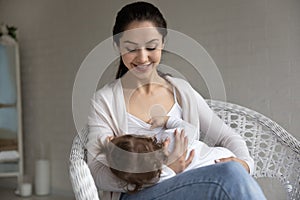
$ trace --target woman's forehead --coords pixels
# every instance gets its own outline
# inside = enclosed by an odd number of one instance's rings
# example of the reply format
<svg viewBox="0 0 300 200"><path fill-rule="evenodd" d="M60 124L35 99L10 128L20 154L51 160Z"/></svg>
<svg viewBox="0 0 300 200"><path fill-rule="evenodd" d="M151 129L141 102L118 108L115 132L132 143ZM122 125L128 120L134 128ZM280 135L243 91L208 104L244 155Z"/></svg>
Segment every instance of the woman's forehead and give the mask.
<svg viewBox="0 0 300 200"><path fill-rule="evenodd" d="M155 27L146 27L142 28L139 28L127 30L123 32L121 37L120 38L120 43L123 44L127 43L132 44L140 45L141 44L145 44L153 42L161 42L162 40L162 35L159 33L157 28Z"/></svg>

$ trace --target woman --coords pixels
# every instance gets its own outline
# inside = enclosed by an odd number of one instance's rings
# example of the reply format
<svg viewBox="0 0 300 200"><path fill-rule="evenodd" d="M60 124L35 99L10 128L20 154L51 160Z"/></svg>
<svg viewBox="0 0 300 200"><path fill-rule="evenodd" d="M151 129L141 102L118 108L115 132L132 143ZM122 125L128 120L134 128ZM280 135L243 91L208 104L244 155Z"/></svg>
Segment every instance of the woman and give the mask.
<svg viewBox="0 0 300 200"><path fill-rule="evenodd" d="M120 64L116 80L97 91L92 101L92 108L89 119L88 163L97 186L104 191L104 199L229 199L264 199L263 194L256 183L247 172L253 173L253 161L249 155L246 145L242 138L215 116L202 97L184 80L161 75L157 72L157 67L160 63L165 36L167 35L167 25L160 11L151 4L143 2L136 2L123 7L119 12L113 29L114 41L120 52ZM174 158L168 165L168 171L178 175L141 191L136 194L126 194L121 185L125 185L111 173L104 156L98 155L101 141L103 144L107 137L138 132L139 128L146 125L154 116L165 116L167 115L179 117L197 127L196 139L200 139L200 133L207 139L217 145L226 147L234 153L237 157L224 158L218 161L223 164L200 168L180 174L193 160L194 152L186 156L186 140L183 136L176 138L174 151L169 154L169 158Z"/></svg>

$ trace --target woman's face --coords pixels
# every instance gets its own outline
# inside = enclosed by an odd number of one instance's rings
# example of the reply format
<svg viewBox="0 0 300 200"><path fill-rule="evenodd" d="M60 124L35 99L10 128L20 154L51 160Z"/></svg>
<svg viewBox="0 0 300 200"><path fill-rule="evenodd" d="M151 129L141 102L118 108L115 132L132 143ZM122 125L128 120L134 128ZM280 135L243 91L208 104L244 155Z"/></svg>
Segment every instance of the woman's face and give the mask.
<svg viewBox="0 0 300 200"><path fill-rule="evenodd" d="M126 30L120 39L120 45L119 47L122 59L125 65L129 71L139 78L148 78L155 73L158 65L160 63L163 45L162 39L162 35L158 31L156 27L149 21L134 21L128 25Z"/></svg>

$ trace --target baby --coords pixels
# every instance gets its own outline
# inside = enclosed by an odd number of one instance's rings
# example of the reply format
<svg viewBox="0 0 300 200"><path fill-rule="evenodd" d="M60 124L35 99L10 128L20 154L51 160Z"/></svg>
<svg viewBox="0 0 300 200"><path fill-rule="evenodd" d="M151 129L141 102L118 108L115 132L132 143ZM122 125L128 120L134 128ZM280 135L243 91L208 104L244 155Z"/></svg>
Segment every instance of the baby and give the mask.
<svg viewBox="0 0 300 200"><path fill-rule="evenodd" d="M213 164L219 159L229 157L236 157L233 153L227 149L222 147L209 147L204 143L194 139L193 126L182 120L174 117L164 116L162 117L154 117L147 123L151 124L151 129L154 129L158 127L164 127L164 130L153 136L138 135L128 134L116 137L112 137L108 138L107 142L104 146L104 152L106 156L107 162L113 174L125 182L124 186L129 193L133 193L138 191L145 187L149 186L172 177L176 175L174 171L167 167L167 161L168 150L169 152L173 151L175 139L174 134L180 134L179 132L184 130L189 142L187 149L187 156L193 149L195 155L191 163L183 172L188 170ZM164 143L168 137L168 146L166 149Z"/></svg>
<svg viewBox="0 0 300 200"><path fill-rule="evenodd" d="M123 186L127 192L132 193L136 192L140 190L144 187L150 186L159 181L164 167L163 166L167 160L167 155L163 148L163 144L154 137L149 137L138 135L127 134L117 137L113 137L108 139L108 143L104 145L103 153L105 153L108 165L112 173L117 177L126 182Z"/></svg>

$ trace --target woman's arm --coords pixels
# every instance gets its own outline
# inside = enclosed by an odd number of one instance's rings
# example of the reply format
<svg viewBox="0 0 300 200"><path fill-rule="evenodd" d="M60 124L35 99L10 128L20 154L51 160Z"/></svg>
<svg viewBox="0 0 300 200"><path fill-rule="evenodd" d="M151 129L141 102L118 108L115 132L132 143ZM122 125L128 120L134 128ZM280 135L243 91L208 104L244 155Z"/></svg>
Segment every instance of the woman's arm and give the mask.
<svg viewBox="0 0 300 200"><path fill-rule="evenodd" d="M90 169L92 175L96 184L99 189L105 191L109 191L124 192L122 185L125 185L112 174L107 164L105 156L100 154L101 150L101 144L103 144L108 136L114 136L114 132L109 124L111 123L110 117L107 110L105 110L106 106L98 96L97 101L94 97L91 102L91 108L88 120L89 131L88 138L88 142L86 147L88 151L88 165Z"/></svg>
<svg viewBox="0 0 300 200"><path fill-rule="evenodd" d="M249 153L246 143L243 138L230 127L223 122L212 110L208 105L204 99L194 90L195 95L197 99L197 101L199 108L199 117L200 123L201 139L206 143L213 146L222 146L227 148L233 152L238 158L233 158L222 160L225 161L232 160L240 162L247 169L250 174L253 174L254 168L254 162Z"/></svg>
<svg viewBox="0 0 300 200"><path fill-rule="evenodd" d="M90 162L89 163L88 161L90 170L98 189L102 190L102 191L121 192L125 192L125 191L122 186L123 185L124 185L121 181L115 178L108 167L104 164L99 161L92 161Z"/></svg>
<svg viewBox="0 0 300 200"><path fill-rule="evenodd" d="M194 140L196 136L195 132L196 128L196 127L189 123L181 119L174 117L170 116L172 117L169 117L166 124L166 128L174 128L179 127L186 131L185 132L185 133L189 140L189 142L192 138ZM227 158L224 158L216 160L216 163L221 162L235 161L241 163L248 172L250 173L250 170L249 165L242 160L239 159L235 157L231 157Z"/></svg>

